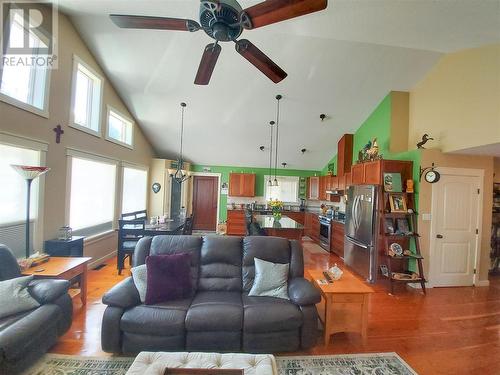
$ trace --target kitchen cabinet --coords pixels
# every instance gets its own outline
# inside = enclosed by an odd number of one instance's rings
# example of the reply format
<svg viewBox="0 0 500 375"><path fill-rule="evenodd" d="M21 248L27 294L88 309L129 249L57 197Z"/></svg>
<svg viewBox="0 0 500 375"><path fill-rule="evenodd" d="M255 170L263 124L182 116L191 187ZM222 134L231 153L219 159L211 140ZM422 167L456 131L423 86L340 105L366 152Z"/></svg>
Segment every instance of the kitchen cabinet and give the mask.
<svg viewBox="0 0 500 375"><path fill-rule="evenodd" d="M227 210L227 235L231 235L242 236L246 235L245 210Z"/></svg>
<svg viewBox="0 0 500 375"><path fill-rule="evenodd" d="M283 215L288 217L303 225L305 224L305 213L303 212L284 211L283 211Z"/></svg>
<svg viewBox="0 0 500 375"><path fill-rule="evenodd" d="M337 181L337 190L342 191L346 190L345 189L345 175L341 176L338 176Z"/></svg>
<svg viewBox="0 0 500 375"><path fill-rule="evenodd" d="M400 173L403 184L409 179L413 178L413 161L387 160L377 160L374 161L353 165L351 171L353 185L366 184L379 185L383 185L383 173Z"/></svg>
<svg viewBox="0 0 500 375"><path fill-rule="evenodd" d="M234 197L255 197L255 181L256 175L249 173L230 173L229 178L229 196Z"/></svg>
<svg viewBox="0 0 500 375"><path fill-rule="evenodd" d="M314 200L318 200L319 198L319 177L308 177L307 180L307 199Z"/></svg>
<svg viewBox="0 0 500 375"><path fill-rule="evenodd" d="M330 241L330 245L331 251L338 255L339 257L344 258L344 241L345 225L339 222L333 221L332 224L331 236Z"/></svg>
<svg viewBox="0 0 500 375"><path fill-rule="evenodd" d="M361 164L356 164L352 166L351 171L352 180L352 184L355 185L363 184L364 182L364 163L359 163Z"/></svg>
<svg viewBox="0 0 500 375"><path fill-rule="evenodd" d="M311 213L306 211L305 215L304 230L304 234L312 239L314 242L319 243L319 236L320 228L318 214Z"/></svg>
<svg viewBox="0 0 500 375"><path fill-rule="evenodd" d="M350 186L352 185L352 174L353 173L349 172L344 175L345 181L345 189L346 189Z"/></svg>
<svg viewBox="0 0 500 375"><path fill-rule="evenodd" d="M326 200L327 199L326 192L326 187L327 177L329 176L320 176L319 179L319 192L318 199L322 201Z"/></svg>
<svg viewBox="0 0 500 375"><path fill-rule="evenodd" d="M344 136L340 139L338 143L337 164L337 175L341 177L346 173L351 171L352 162L353 156L353 134L344 134Z"/></svg>

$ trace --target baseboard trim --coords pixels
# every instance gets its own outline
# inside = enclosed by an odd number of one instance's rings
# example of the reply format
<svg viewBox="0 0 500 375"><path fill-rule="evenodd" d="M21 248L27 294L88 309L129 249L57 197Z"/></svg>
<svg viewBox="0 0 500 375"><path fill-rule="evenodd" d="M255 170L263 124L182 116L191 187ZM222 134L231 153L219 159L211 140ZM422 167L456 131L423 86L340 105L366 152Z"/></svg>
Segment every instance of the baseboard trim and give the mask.
<svg viewBox="0 0 500 375"><path fill-rule="evenodd" d="M475 286L480 287L485 287L490 286L490 284L489 280L478 280L475 284Z"/></svg>
<svg viewBox="0 0 500 375"><path fill-rule="evenodd" d="M88 264L88 269L91 269L99 265L116 256L117 256L117 251L115 250L110 253L102 257L92 261L92 262Z"/></svg>

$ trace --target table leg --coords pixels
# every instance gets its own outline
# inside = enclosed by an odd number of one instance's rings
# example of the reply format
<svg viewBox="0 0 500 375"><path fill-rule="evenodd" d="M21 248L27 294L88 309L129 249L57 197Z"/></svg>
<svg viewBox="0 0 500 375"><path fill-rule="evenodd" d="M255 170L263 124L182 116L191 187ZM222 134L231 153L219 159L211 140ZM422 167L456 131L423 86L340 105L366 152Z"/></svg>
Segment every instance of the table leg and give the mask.
<svg viewBox="0 0 500 375"><path fill-rule="evenodd" d="M368 294L364 294L363 298L363 302L361 308L361 334L363 342L364 343L366 343L367 337L368 316Z"/></svg>
<svg viewBox="0 0 500 375"><path fill-rule="evenodd" d="M326 294L325 299L325 311L324 332L324 342L325 346L329 344L330 340L330 335L332 323L332 312L331 310L333 306L332 305L331 296Z"/></svg>
<svg viewBox="0 0 500 375"><path fill-rule="evenodd" d="M82 273L80 277L80 297L83 305L86 305L87 297L87 264L85 264L81 267L83 267Z"/></svg>

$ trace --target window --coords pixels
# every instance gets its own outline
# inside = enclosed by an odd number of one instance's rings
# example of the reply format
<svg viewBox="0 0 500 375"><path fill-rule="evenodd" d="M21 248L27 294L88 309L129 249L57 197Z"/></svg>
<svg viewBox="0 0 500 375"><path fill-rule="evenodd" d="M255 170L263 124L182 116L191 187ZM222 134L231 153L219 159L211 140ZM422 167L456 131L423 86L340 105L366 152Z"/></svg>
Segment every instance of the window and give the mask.
<svg viewBox="0 0 500 375"><path fill-rule="evenodd" d="M108 106L108 113L107 117L108 121L107 126L107 139L114 142L124 145L131 148L133 145L133 122L115 110Z"/></svg>
<svg viewBox="0 0 500 375"><path fill-rule="evenodd" d="M4 64L2 70L0 70L0 98L4 101L44 116L48 118L47 107L47 95L49 78L49 70L44 66L28 66ZM6 49L6 55L9 55L9 48L23 47L24 39L23 12L19 10L12 9L9 13L9 44ZM38 48L47 48L49 41L46 36L37 34L33 31L35 29L30 29L29 34L29 45L33 52L33 56L37 56L36 52Z"/></svg>
<svg viewBox="0 0 500 375"><path fill-rule="evenodd" d="M26 215L26 180L19 175L10 165L13 164L40 166L40 152L29 149L16 147L0 144L0 219L0 225L16 223L25 221ZM39 179L35 179L32 184L30 209L31 207L30 218L36 218L38 205L38 183Z"/></svg>
<svg viewBox="0 0 500 375"><path fill-rule="evenodd" d="M132 212L146 209L146 202L148 179L148 174L147 170L128 167L123 167L122 208L122 213Z"/></svg>
<svg viewBox="0 0 500 375"><path fill-rule="evenodd" d="M265 176L265 195L266 201L274 200L278 200L282 201L286 203L298 203L299 177L276 176L280 186L268 186L267 181L269 180L269 176ZM272 177L271 180L275 180Z"/></svg>
<svg viewBox="0 0 500 375"><path fill-rule="evenodd" d="M83 62L78 57L74 56L73 75L72 104L70 125L76 128L90 133L95 135L100 136L100 119L101 109L102 87L102 78Z"/></svg>
<svg viewBox="0 0 500 375"><path fill-rule="evenodd" d="M72 156L71 159L71 175L70 179L71 183L69 224L77 235L83 235L88 236L104 232L112 229L112 224L114 217L115 187L116 165L112 162L106 162L77 157Z"/></svg>

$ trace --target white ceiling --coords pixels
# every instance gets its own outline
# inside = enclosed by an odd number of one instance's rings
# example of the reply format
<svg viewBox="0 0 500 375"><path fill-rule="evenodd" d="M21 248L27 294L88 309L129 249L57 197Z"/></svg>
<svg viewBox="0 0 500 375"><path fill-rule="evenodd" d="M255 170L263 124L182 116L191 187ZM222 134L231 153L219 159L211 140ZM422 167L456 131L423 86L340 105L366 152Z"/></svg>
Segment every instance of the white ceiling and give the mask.
<svg viewBox="0 0 500 375"><path fill-rule="evenodd" d="M493 156L499 158L500 158L500 143L493 143L495 144L490 144L472 148L462 150L454 152L455 153L459 154L474 155Z"/></svg>
<svg viewBox="0 0 500 375"><path fill-rule="evenodd" d="M198 0L139 0L117 1L59 0L60 7L72 17L73 22L139 123L160 157L174 158L178 150L181 100L188 103L185 118L185 158L200 165L268 166L268 153L259 151L259 146L269 144L268 122L275 118L275 94L282 94L281 111L280 161L295 169L321 169L336 152L336 143L343 133L355 131L390 90L410 90L445 53L500 42L500 1L358 0L330 0L328 8L324 11L243 33L242 37L249 39L287 72L289 76L277 86L236 53L231 43L225 43L209 86L195 86L193 82L204 47L212 41L202 30L196 33L165 31L119 29L107 18L110 13L133 14L178 17L198 20ZM260 1L243 1L239 2L245 8ZM322 123L318 116L325 112L330 118ZM303 155L299 152L303 147L309 151Z"/></svg>

